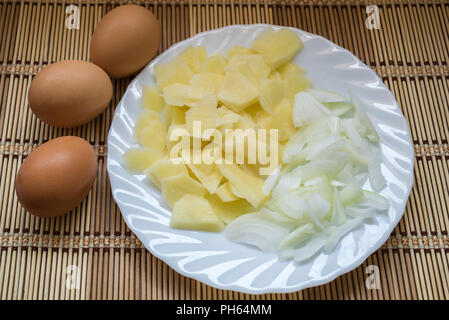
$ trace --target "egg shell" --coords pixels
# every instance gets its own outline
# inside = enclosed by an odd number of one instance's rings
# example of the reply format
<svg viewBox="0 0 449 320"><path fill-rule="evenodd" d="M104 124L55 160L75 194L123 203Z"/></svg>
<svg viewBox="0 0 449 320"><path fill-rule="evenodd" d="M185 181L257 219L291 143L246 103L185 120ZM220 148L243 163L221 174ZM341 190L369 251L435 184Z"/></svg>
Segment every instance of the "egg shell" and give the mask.
<svg viewBox="0 0 449 320"><path fill-rule="evenodd" d="M54 63L49 65L40 71L34 78L31 83L28 93L28 99L30 107L37 117L43 121L51 125L61 127L75 127L87 123L102 113L111 101L113 88L109 76L100 67L88 62L76 60L69 60Z"/></svg>
<svg viewBox="0 0 449 320"><path fill-rule="evenodd" d="M135 73L144 67L155 55L161 44L161 24L151 12L145 8L138 5L123 5L112 10L102 18L96 28L92 38L90 50L91 54L91 60L106 71L111 77L116 78L128 76Z"/></svg>
<svg viewBox="0 0 449 320"><path fill-rule="evenodd" d="M27 156L20 168L17 176L15 186L18 199L24 208L31 213L40 217L53 217L62 215L77 207L87 195L95 180L97 172L97 156L92 146L86 140L73 136L65 136L48 141L40 146Z"/></svg>

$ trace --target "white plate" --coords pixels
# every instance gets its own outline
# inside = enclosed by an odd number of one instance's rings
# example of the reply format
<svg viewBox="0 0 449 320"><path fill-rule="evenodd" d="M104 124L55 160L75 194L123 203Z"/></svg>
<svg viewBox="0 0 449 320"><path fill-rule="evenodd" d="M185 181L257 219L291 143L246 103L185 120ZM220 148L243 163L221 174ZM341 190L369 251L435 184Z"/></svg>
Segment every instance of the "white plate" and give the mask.
<svg viewBox="0 0 449 320"><path fill-rule="evenodd" d="M351 53L323 38L297 29L290 28L299 35L304 43L304 49L295 57L294 62L307 69L307 74L312 80L316 88L332 90L348 95L351 91L361 99L381 138L382 162L382 171L387 181L387 186L381 193L390 200L391 206L388 213L382 213L344 237L334 251L329 254L320 253L299 266L291 262L279 262L275 254L266 254L254 248L228 241L223 234L178 230L169 228L170 211L161 197L159 190L148 183L143 175L130 175L125 168L122 157L127 148L137 146L133 138L133 127L141 109L142 85L154 85L153 68L155 64L169 60L190 45L204 45L210 54L218 51L222 53L235 45L250 46L252 41L270 25L245 25L228 27L199 34L176 44L151 62L130 84L115 112L108 138L108 151L107 166L113 195L127 224L151 253L161 259L178 272L217 288L232 290L248 293L289 292L326 283L355 268L384 243L402 216L412 186L413 176L414 153L407 123L394 97L374 72ZM283 27L273 26L277 30Z"/></svg>

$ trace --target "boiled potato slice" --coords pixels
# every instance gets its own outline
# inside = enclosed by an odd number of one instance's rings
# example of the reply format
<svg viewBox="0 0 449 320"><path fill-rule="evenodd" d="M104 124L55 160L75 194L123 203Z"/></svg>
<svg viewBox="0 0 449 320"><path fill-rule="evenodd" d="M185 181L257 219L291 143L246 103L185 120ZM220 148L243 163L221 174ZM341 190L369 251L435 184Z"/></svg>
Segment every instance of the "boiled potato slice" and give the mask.
<svg viewBox="0 0 449 320"><path fill-rule="evenodd" d="M169 177L183 174L188 175L187 169L184 163L177 164L173 163L170 159L161 159L154 162L149 169L145 172L152 182L161 189L161 184L162 180Z"/></svg>
<svg viewBox="0 0 449 320"><path fill-rule="evenodd" d="M273 113L275 108L281 101L284 97L284 88L285 86L284 81L280 80L268 79L264 79L261 83L260 89L259 100L260 104L266 113L267 111L268 115Z"/></svg>
<svg viewBox="0 0 449 320"><path fill-rule="evenodd" d="M188 85L178 83L174 83L165 87L163 90L163 96L167 104L174 106L182 106L190 104L196 101L196 99L192 97L191 92L191 87Z"/></svg>
<svg viewBox="0 0 449 320"><path fill-rule="evenodd" d="M275 124L275 128L277 128L280 130L279 135L279 140L284 141L290 138L296 131L293 125L292 118L292 105L288 99L283 99L276 107L273 116L273 124Z"/></svg>
<svg viewBox="0 0 449 320"><path fill-rule="evenodd" d="M154 162L165 157L165 154L159 150L148 148L133 148L127 150L124 156L124 161L127 168L132 172L142 172L146 169L150 167Z"/></svg>
<svg viewBox="0 0 449 320"><path fill-rule="evenodd" d="M191 69L194 73L198 73L200 70L200 66L203 61L207 58L207 52L205 47L201 46L190 46L180 53L179 58L184 59L188 64Z"/></svg>
<svg viewBox="0 0 449 320"><path fill-rule="evenodd" d="M241 63L247 63L250 68L252 72L258 79L262 79L266 78L270 74L271 70L269 66L265 63L262 55L258 54L250 54L252 55L244 54L237 54L232 56L232 57L228 62L227 67L231 67Z"/></svg>
<svg viewBox="0 0 449 320"><path fill-rule="evenodd" d="M200 138L203 134L205 130L210 129L214 129L221 125L223 122L219 116L217 110L217 101L215 96L206 96L196 104L192 105L192 108L187 111L185 115L186 124L189 131L195 138ZM201 132L195 131L194 126L194 121L201 125Z"/></svg>
<svg viewBox="0 0 449 320"><path fill-rule="evenodd" d="M209 193L214 194L217 189L223 177L220 171L216 165L212 163L213 164L200 163L202 164L187 164L187 165L194 175L199 181L208 191Z"/></svg>
<svg viewBox="0 0 449 320"><path fill-rule="evenodd" d="M166 125L168 126L172 124L172 110L180 107L168 106L170 105L165 105L165 106L162 111L162 117Z"/></svg>
<svg viewBox="0 0 449 320"><path fill-rule="evenodd" d="M246 108L244 112L251 116L253 119L254 121L256 114L257 114L260 112L264 112L264 111L259 101L256 102L256 103L247 108Z"/></svg>
<svg viewBox="0 0 449 320"><path fill-rule="evenodd" d="M244 199L238 199L234 201L230 202L222 202L218 196L214 195L208 195L207 198L214 212L218 218L226 224L230 223L232 221L238 217L244 214L255 211L253 207Z"/></svg>
<svg viewBox="0 0 449 320"><path fill-rule="evenodd" d="M231 191L237 198L244 199L245 196L240 193L234 185L230 184Z"/></svg>
<svg viewBox="0 0 449 320"><path fill-rule="evenodd" d="M266 117L269 117L270 115L264 111L265 110L261 107L260 103L256 103L256 104L245 110L245 112L249 114L251 117L254 123L256 128L265 128L265 126L261 125Z"/></svg>
<svg viewBox="0 0 449 320"><path fill-rule="evenodd" d="M164 178L161 182L162 190L162 194L164 199L171 208L173 208L173 205L186 194L191 194L196 195L200 197L204 197L206 193L206 189L198 182L186 174L180 174L178 175L172 176Z"/></svg>
<svg viewBox="0 0 449 320"><path fill-rule="evenodd" d="M223 122L222 127L225 128L230 128L241 119L240 115L232 111L224 106L220 106L217 110L217 112L219 116L222 120Z"/></svg>
<svg viewBox="0 0 449 320"><path fill-rule="evenodd" d="M263 55L266 62L273 68L277 68L291 60L303 47L303 43L296 33L290 30L284 29L276 32L272 29L265 32L253 41L252 46L255 50Z"/></svg>
<svg viewBox="0 0 449 320"><path fill-rule="evenodd" d="M151 123L154 121L161 121L161 114L152 110L144 109L137 118L136 123L134 130L134 138L138 141L139 141L140 135L143 130Z"/></svg>
<svg viewBox="0 0 449 320"><path fill-rule="evenodd" d="M231 109L236 112L239 112L243 110L256 102L258 98L259 92L258 88L254 84L254 83L239 70L240 69L235 67L227 70L223 83L218 95L219 100L227 107Z"/></svg>
<svg viewBox="0 0 449 320"><path fill-rule="evenodd" d="M167 105L163 110L164 118L165 122L168 126L173 125L180 125L185 124L185 113L188 109L188 107L183 107L171 106Z"/></svg>
<svg viewBox="0 0 449 320"><path fill-rule="evenodd" d="M251 129L257 128L256 127L256 125L251 116L251 115L245 112L242 112L239 120L234 126L235 129L240 129L244 130L252 128Z"/></svg>
<svg viewBox="0 0 449 320"><path fill-rule="evenodd" d="M164 151L166 144L167 126L160 120L154 120L146 127L141 131L139 138L139 143L143 146L147 148L151 148L157 150Z"/></svg>
<svg viewBox="0 0 449 320"><path fill-rule="evenodd" d="M259 164L241 164L240 167L244 170L248 172L253 175L258 176L260 175L260 171L261 165ZM231 184L231 192L239 193L238 192Z"/></svg>
<svg viewBox="0 0 449 320"><path fill-rule="evenodd" d="M204 96L212 94L217 95L219 90L221 87L224 77L223 75L217 73L209 72L199 73L194 75L190 81L191 90L190 95L193 98L199 100L203 98Z"/></svg>
<svg viewBox="0 0 449 320"><path fill-rule="evenodd" d="M200 67L200 72L211 72L220 74L224 75L226 66L226 62L222 55L221 54L217 54L209 57L203 61Z"/></svg>
<svg viewBox="0 0 449 320"><path fill-rule="evenodd" d="M214 94L210 94L203 96L201 99L189 104L189 107L193 108L198 107L208 107L212 109L216 109L218 104L217 96Z"/></svg>
<svg viewBox="0 0 449 320"><path fill-rule="evenodd" d="M291 72L287 73L284 77L285 89L285 96L290 99L291 102L293 102L296 94L301 91L304 91L312 87L312 83L310 79L306 77L303 73Z"/></svg>
<svg viewBox="0 0 449 320"><path fill-rule="evenodd" d="M289 139L296 131L293 124L292 119L292 106L288 99L283 99L276 107L272 115L266 117L260 118L258 123L264 128L269 129L278 129L279 141L285 141Z"/></svg>
<svg viewBox="0 0 449 320"><path fill-rule="evenodd" d="M300 73L305 74L306 72L306 70L296 64L292 62L289 62L279 67L277 70L283 79L284 79L285 75L289 73Z"/></svg>
<svg viewBox="0 0 449 320"><path fill-rule="evenodd" d="M160 92L157 88L149 86L144 86L143 89L142 105L144 108L159 112L163 109L164 105L165 105L164 100L160 93Z"/></svg>
<svg viewBox="0 0 449 320"><path fill-rule="evenodd" d="M185 111L186 113L188 109L187 107L183 107L179 108L180 107L175 107L173 111L172 109L172 113L171 124L174 125L181 125L186 123L185 116Z"/></svg>
<svg viewBox="0 0 449 320"><path fill-rule="evenodd" d="M216 216L208 200L192 194L186 194L174 204L173 210L170 222L170 227L178 229L197 230L213 232L220 232L224 227L224 225Z"/></svg>
<svg viewBox="0 0 449 320"><path fill-rule="evenodd" d="M228 61L235 55L239 54L240 55L245 54L249 55L250 54L258 54L256 53L258 52L253 49L237 45L232 48L227 50L226 53L226 57Z"/></svg>
<svg viewBox="0 0 449 320"><path fill-rule="evenodd" d="M237 190L239 195L246 199L250 204L256 208L259 206L266 197L266 196L262 190L262 187L264 183L264 180L247 172L237 165L233 164L223 164L218 166L222 174L231 184Z"/></svg>
<svg viewBox="0 0 449 320"><path fill-rule="evenodd" d="M227 67L227 71L232 69L236 69L245 77L249 80L250 80L253 85L257 88L259 88L260 80L252 70L248 63L246 62L241 62L231 66Z"/></svg>
<svg viewBox="0 0 449 320"><path fill-rule="evenodd" d="M282 80L282 77L280 73L276 70L272 71L268 76L268 79L278 80Z"/></svg>
<svg viewBox="0 0 449 320"><path fill-rule="evenodd" d="M239 199L232 193L231 188L229 181L227 181L221 185L216 189L215 194L219 197L221 201L225 202L229 202L234 201Z"/></svg>
<svg viewBox="0 0 449 320"><path fill-rule="evenodd" d="M188 84L190 80L194 73L186 60L178 57L175 57L172 61L164 63L157 64L154 68L156 81L159 88L163 88L173 83Z"/></svg>

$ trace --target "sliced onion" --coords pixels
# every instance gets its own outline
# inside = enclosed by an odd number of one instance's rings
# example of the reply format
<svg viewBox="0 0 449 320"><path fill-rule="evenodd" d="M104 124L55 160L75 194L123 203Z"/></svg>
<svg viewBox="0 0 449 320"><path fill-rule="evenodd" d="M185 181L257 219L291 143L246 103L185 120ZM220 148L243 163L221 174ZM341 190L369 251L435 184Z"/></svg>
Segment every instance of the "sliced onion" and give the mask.
<svg viewBox="0 0 449 320"><path fill-rule="evenodd" d="M310 258L323 248L326 243L326 238L322 236L317 236L313 238L302 247L295 250L294 253L294 260L299 263L304 261Z"/></svg>
<svg viewBox="0 0 449 320"><path fill-rule="evenodd" d="M345 209L341 201L339 192L338 192L336 188L334 188L333 197L333 204L331 217L330 222L335 225L339 225L343 224L346 220Z"/></svg>
<svg viewBox="0 0 449 320"><path fill-rule="evenodd" d="M316 232L316 230L312 223L308 223L297 228L288 234L280 243L278 247L278 249L282 250L283 249L295 247L303 241L313 236Z"/></svg>
<svg viewBox="0 0 449 320"><path fill-rule="evenodd" d="M341 116L353 109L353 106L351 104L344 102L330 102L332 103L327 103L325 104L329 109L332 113L333 115L337 116Z"/></svg>
<svg viewBox="0 0 449 320"><path fill-rule="evenodd" d="M385 186L386 182L381 172L380 162L378 160L374 158L370 158L369 160L368 158L368 171L369 177L371 184L376 191L380 190Z"/></svg>
<svg viewBox="0 0 449 320"><path fill-rule="evenodd" d="M389 203L388 199L377 193L365 190L363 190L363 204L369 207L373 208L377 210L387 210L389 207Z"/></svg>
<svg viewBox="0 0 449 320"><path fill-rule="evenodd" d="M346 211L347 215L353 218L371 218L375 216L376 214L376 210L373 208L366 208L354 207L348 206L347 208L346 206Z"/></svg>
<svg viewBox="0 0 449 320"><path fill-rule="evenodd" d="M312 88L307 90L307 92L311 93L312 95L322 103L340 102L344 102L346 98L342 95L334 92Z"/></svg>
<svg viewBox="0 0 449 320"><path fill-rule="evenodd" d="M339 240L348 233L355 228L362 222L363 218L357 218L349 220L348 220L343 224L335 228L328 239L327 240L324 249L327 253L333 250L338 243Z"/></svg>
<svg viewBox="0 0 449 320"><path fill-rule="evenodd" d="M278 166L266 179L262 187L262 191L263 191L265 195L269 195L274 186L276 185L279 179L281 171L281 166Z"/></svg>
<svg viewBox="0 0 449 320"><path fill-rule="evenodd" d="M359 98L353 95L351 95L351 100L352 102L357 116L360 120L367 128L367 137L370 141L375 142L379 142L379 137L375 128L364 109L361 102Z"/></svg>
<svg viewBox="0 0 449 320"><path fill-rule="evenodd" d="M351 183L342 188L339 194L341 201L343 205L350 205L355 204L359 202L363 199L363 193L361 188L355 183Z"/></svg>
<svg viewBox="0 0 449 320"><path fill-rule="evenodd" d="M295 99L292 116L293 118L293 123L295 127L302 127L322 117L331 113L322 103L311 94L305 91L303 91L296 94Z"/></svg>
<svg viewBox="0 0 449 320"><path fill-rule="evenodd" d="M233 241L254 246L263 251L268 252L276 250L279 243L281 241L287 236L291 229L291 226L279 223L273 223L273 221L266 217L257 213L250 213L241 216L229 223L224 231L227 238Z"/></svg>

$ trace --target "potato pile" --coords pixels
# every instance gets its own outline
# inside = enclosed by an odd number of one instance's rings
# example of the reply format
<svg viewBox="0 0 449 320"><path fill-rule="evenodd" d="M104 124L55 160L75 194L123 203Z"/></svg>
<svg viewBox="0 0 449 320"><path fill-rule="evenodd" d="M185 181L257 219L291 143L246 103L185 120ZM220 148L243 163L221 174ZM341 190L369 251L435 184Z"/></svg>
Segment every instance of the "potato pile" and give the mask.
<svg viewBox="0 0 449 320"><path fill-rule="evenodd" d="M280 149L296 131L292 122L292 107L296 93L311 87L311 82L305 75L305 70L290 61L304 46L298 36L292 31L285 29L276 32L270 28L254 41L251 48L236 46L226 52L226 58L219 53L209 56L203 46L189 47L169 62L157 64L154 68L157 87L144 87L142 102L143 109L134 128L135 139L142 147L128 150L124 157L128 169L133 172L146 174L153 183L161 189L163 197L172 210L171 227L192 230L219 231L228 223L242 214L254 211L268 198L262 189L265 177L259 175L260 163L250 164L194 164L190 161L176 164L169 158L170 152L177 142L167 138L174 129L185 128L190 134L189 139L199 139L203 151L215 143L193 133L193 121L201 121L202 130L210 128L223 132L227 129L277 129Z"/></svg>

